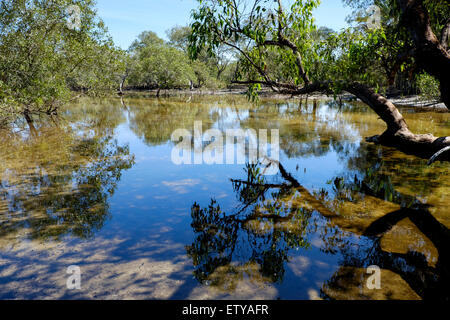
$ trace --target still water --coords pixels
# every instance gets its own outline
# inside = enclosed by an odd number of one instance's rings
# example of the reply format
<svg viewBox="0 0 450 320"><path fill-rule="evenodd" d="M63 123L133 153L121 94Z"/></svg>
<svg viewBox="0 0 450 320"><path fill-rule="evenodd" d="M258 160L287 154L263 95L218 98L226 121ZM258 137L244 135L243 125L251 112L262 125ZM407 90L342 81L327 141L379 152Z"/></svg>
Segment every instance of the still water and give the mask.
<svg viewBox="0 0 450 320"><path fill-rule="evenodd" d="M0 130L0 299L7 299L290 299L417 299L448 298L449 273L450 179L448 164L440 162L428 168L426 161L389 148L366 143L364 138L382 133L384 125L370 109L358 103L264 99L254 104L239 96L160 99L126 99L124 106L119 100L103 101L85 100L62 111L59 118L38 120L36 133L30 134L26 124L18 123L13 127ZM286 173L264 177L255 165L176 165L170 160L174 144L170 135L177 129L193 130L195 121L202 121L203 129L278 129L280 136L280 162ZM450 136L450 113L401 109L413 132ZM81 268L81 290L67 290L68 267L74 265ZM367 268L374 265L381 269L380 290L369 290Z"/></svg>

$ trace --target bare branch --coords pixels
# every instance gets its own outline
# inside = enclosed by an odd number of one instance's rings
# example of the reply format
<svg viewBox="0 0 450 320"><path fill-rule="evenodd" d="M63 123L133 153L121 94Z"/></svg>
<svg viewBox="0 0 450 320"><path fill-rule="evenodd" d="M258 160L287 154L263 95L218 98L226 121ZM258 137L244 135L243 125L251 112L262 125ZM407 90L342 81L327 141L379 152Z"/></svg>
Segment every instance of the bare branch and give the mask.
<svg viewBox="0 0 450 320"><path fill-rule="evenodd" d="M279 92L279 89L275 86L273 85L275 82L271 80L261 67L256 64L246 52L237 46L223 39L223 43L239 51L252 65L265 80L265 81L275 92Z"/></svg>

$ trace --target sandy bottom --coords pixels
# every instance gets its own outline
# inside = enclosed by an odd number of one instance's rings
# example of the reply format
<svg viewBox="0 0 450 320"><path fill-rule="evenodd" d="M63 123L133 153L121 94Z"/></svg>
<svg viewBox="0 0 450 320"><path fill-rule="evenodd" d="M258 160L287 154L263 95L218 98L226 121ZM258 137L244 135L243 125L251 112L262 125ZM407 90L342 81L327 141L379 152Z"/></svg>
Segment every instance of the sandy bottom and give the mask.
<svg viewBox="0 0 450 320"><path fill-rule="evenodd" d="M97 241L80 243L74 245L62 244L38 244L30 242L8 250L2 250L0 257L0 299L105 299L109 300L120 299L130 300L139 299L185 299L189 300L208 299L276 299L278 292L274 287L244 276L231 279L232 283L225 284L221 287L200 285L192 276L192 261L184 253L184 247L179 244L154 242L150 241L126 248L126 241L118 239L112 240L95 239ZM69 290L66 283L71 275L66 272L70 265L80 266L81 272L81 290ZM128 262L121 256L126 250L136 258ZM162 260L161 256L170 252L170 259ZM145 252L149 247L153 248L150 254Z"/></svg>

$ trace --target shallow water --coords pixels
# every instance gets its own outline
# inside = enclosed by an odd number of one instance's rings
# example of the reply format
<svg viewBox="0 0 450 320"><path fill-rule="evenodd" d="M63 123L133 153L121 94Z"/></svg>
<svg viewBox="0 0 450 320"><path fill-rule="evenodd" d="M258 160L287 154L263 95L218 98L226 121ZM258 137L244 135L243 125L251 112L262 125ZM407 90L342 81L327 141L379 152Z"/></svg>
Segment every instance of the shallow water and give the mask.
<svg viewBox="0 0 450 320"><path fill-rule="evenodd" d="M427 161L389 148L366 143L364 138L382 133L384 125L370 109L358 103L337 104L331 101L262 100L257 104L248 103L242 96L161 99L127 99L124 106L118 100L106 101L87 100L66 108L59 119L42 119L35 135L30 135L25 124L0 131L0 298L63 299L85 298L106 299L399 299L448 298L449 273L450 179L448 164L440 162L428 168ZM194 121L202 121L203 129L278 129L280 137L280 163L300 185L295 187L281 175L263 176L253 167L242 164L226 165L176 165L170 160L174 144L170 137L176 129L194 130ZM413 132L450 136L450 114L435 112L417 112L411 109L401 109ZM81 268L81 290L67 290L67 268L73 264ZM381 269L381 289L369 290L367 268L374 265Z"/></svg>

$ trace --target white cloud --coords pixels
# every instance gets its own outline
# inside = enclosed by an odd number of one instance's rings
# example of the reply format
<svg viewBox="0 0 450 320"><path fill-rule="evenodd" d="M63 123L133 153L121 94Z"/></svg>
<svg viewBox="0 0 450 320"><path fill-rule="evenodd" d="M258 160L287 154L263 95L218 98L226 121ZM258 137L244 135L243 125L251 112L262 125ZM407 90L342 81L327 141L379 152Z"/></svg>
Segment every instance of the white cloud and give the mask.
<svg viewBox="0 0 450 320"><path fill-rule="evenodd" d="M181 194L185 194L189 192L187 188L188 187L192 187L197 185L201 183L201 180L195 179L183 179L185 180L171 181L163 181L162 184L168 187L175 192Z"/></svg>

